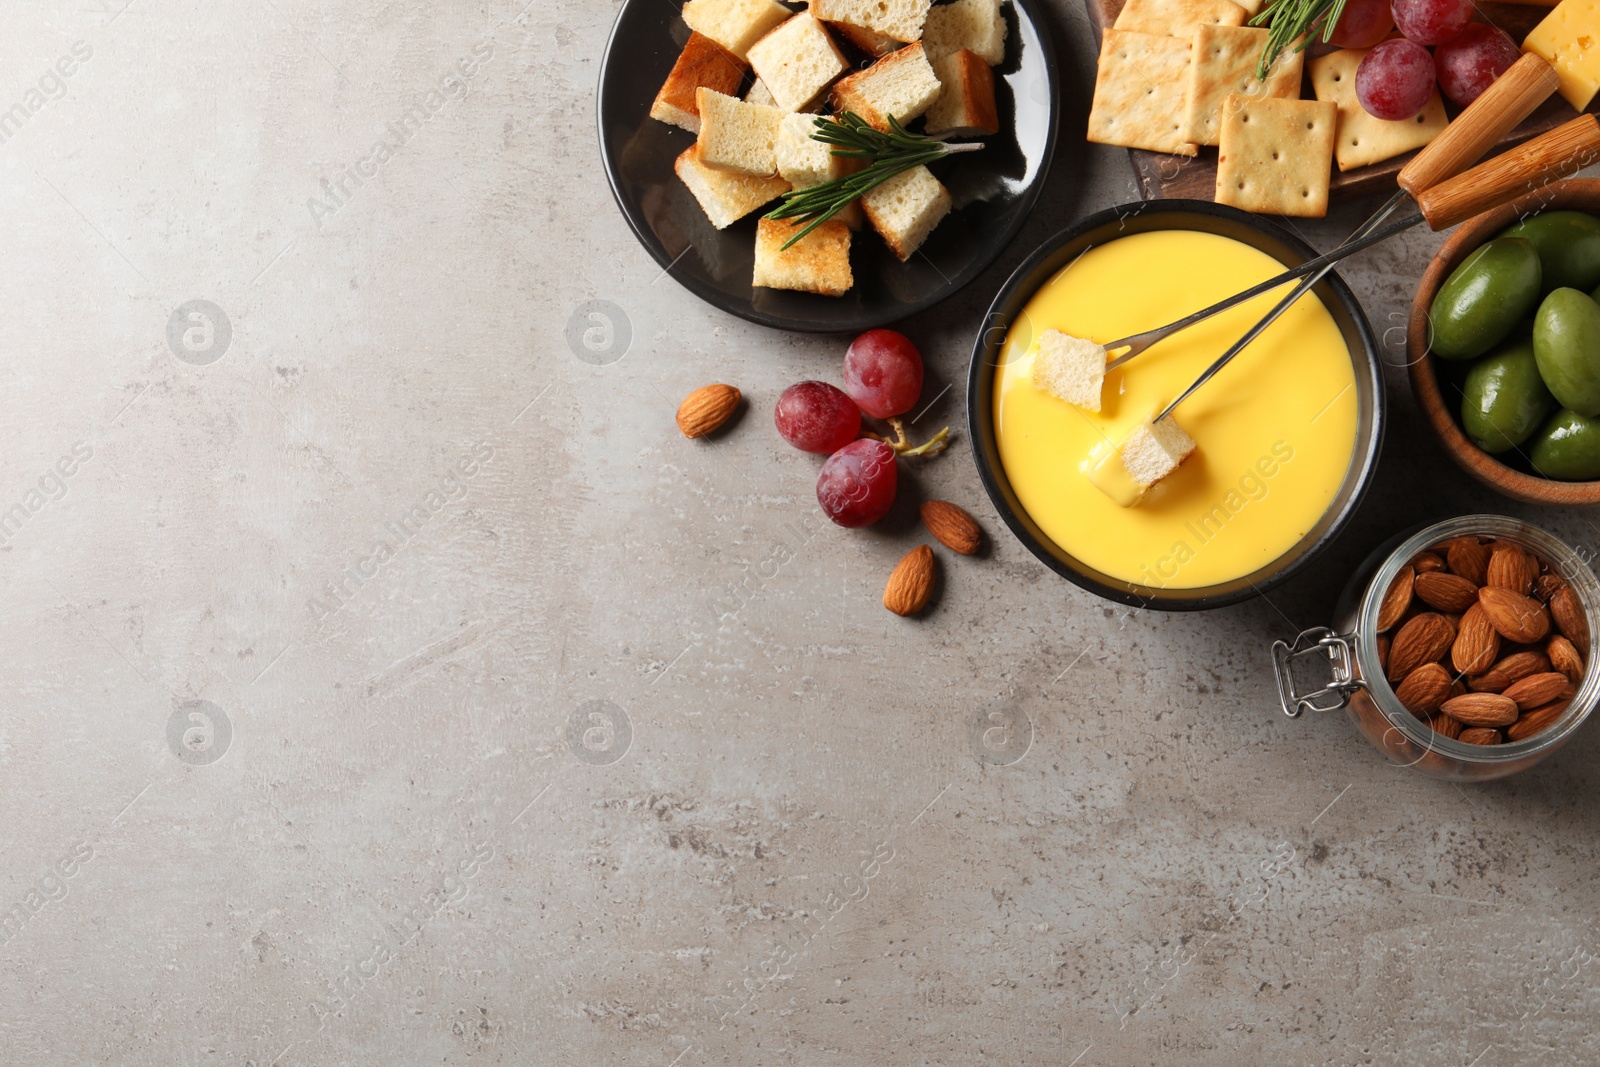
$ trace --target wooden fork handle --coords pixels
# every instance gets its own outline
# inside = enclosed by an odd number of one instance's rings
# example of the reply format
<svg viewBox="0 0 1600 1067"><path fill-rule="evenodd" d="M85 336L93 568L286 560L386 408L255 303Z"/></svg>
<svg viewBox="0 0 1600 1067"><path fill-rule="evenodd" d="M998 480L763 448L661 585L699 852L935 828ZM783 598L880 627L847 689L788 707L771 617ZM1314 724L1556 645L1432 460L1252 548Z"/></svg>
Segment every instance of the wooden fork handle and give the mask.
<svg viewBox="0 0 1600 1067"><path fill-rule="evenodd" d="M1434 231L1449 228L1486 210L1507 203L1600 160L1600 120L1593 114L1584 114L1547 133L1425 191L1416 202Z"/></svg>
<svg viewBox="0 0 1600 1067"><path fill-rule="evenodd" d="M1542 57L1528 52L1520 58L1402 169L1397 180L1401 188L1418 200L1427 190L1457 175L1471 166L1559 88L1559 75Z"/></svg>

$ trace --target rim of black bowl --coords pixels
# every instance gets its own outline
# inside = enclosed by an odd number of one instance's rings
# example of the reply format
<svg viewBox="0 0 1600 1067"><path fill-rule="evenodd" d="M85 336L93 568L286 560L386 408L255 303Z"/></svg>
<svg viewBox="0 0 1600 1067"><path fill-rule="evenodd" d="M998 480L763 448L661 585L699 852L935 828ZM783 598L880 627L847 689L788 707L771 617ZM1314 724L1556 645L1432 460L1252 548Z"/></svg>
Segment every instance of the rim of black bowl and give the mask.
<svg viewBox="0 0 1600 1067"><path fill-rule="evenodd" d="M1238 603L1260 595L1302 571L1347 528L1369 488L1380 455L1385 428L1386 395L1376 338L1358 300L1337 272L1328 274L1314 290L1334 317L1355 365L1359 412L1354 454L1337 497L1317 525L1280 559L1241 578L1211 586L1185 589L1156 589L1120 580L1079 563L1037 527L1017 500L999 458L992 413L995 362L1012 321L1044 283L1070 261L1097 244L1137 233L1173 229L1197 229L1244 241L1291 267L1318 255L1311 246L1278 223L1225 205L1195 200L1157 200L1125 204L1093 214L1050 238L1012 273L989 308L974 345L968 378L968 429L979 476L990 499L1008 528L1037 559L1076 585L1106 599L1131 606L1171 611L1205 610ZM1113 227L1109 240L1091 236ZM1211 225L1179 225L1183 218Z"/></svg>
<svg viewBox="0 0 1600 1067"><path fill-rule="evenodd" d="M725 301L723 292L691 275L683 277L673 272L674 263L656 237L631 208L618 181L618 168L603 131L608 107L607 72L615 53L619 31L631 5L662 0L624 0L610 31L598 75L595 115L602 167L615 202L637 240L666 274L707 304L757 325L790 332L813 333L858 332L898 322L929 309L960 292L1008 249L1031 214L1048 179L1058 143L1060 82L1056 51L1049 23L1034 0L1012 0L1017 7L1025 10L1039 42L1047 78L1049 113L1046 141L1035 178L1019 197L1018 206L991 255L978 258L941 288L916 301L895 308L892 316L867 316L858 321L796 320L764 313L751 306Z"/></svg>

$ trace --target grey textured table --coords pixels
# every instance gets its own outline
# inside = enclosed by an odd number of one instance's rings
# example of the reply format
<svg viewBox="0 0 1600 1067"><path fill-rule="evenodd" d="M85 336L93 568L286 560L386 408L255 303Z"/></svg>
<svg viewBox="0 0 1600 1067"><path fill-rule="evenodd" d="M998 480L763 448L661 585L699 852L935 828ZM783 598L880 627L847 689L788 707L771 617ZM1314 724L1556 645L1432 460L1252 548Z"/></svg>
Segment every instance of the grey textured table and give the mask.
<svg viewBox="0 0 1600 1067"><path fill-rule="evenodd" d="M908 507L873 532L840 531L817 519L813 459L778 445L767 420L784 385L837 372L841 341L778 335L728 318L689 297L636 247L598 177L592 94L614 3L351 4L324 0L11 0L0 36L0 131L3 381L0 776L0 1060L7 1064L602 1064L1589 1063L1597 1057L1595 729L1536 772L1504 784L1458 790L1386 765L1340 716L1289 722L1274 707L1266 650L1271 639L1324 620L1348 567L1402 523L1483 508L1530 516L1584 547L1600 542L1591 514L1536 512L1487 497L1450 466L1418 426L1400 370L1402 310L1437 237L1421 233L1366 255L1346 272L1387 341L1393 421L1378 483L1354 527L1312 573L1260 601L1200 616L1123 613L1052 577L1009 537L985 503L965 442L915 472L916 489L970 504L994 540L990 556L950 566L936 611L905 623L878 605L884 574L918 536ZM1078 143L1092 71L1088 28L1075 0L1058 0L1055 29L1067 64L1063 146L1036 219L1001 263L913 328L930 364L928 425L960 422L968 341L987 299L1035 243L1076 216L1133 197L1126 156ZM672 427L677 399L714 379L739 384L753 408L715 444L686 443ZM975 746L974 716L1002 700L1022 710L1008 737ZM442 103L385 154L373 144L430 90ZM1363 202L1303 231L1326 248L1375 206Z"/></svg>

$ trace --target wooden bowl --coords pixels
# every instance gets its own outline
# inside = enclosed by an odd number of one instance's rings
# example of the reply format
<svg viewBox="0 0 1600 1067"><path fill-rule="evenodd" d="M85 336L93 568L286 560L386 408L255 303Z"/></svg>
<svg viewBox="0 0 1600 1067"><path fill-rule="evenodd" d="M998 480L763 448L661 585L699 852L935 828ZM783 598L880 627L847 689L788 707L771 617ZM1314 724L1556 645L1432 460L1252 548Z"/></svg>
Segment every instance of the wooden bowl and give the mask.
<svg viewBox="0 0 1600 1067"><path fill-rule="evenodd" d="M1439 288L1463 259L1493 236L1520 219L1546 210L1573 209L1600 215L1600 179L1571 179L1556 182L1512 203L1484 213L1460 225L1432 259L1416 291L1407 328L1408 371L1415 398L1446 451L1457 464L1483 484L1515 500L1542 505L1575 506L1600 504L1600 481L1571 482L1548 479L1512 468L1476 446L1465 434L1457 418L1460 396L1445 397L1429 349L1430 332L1429 309Z"/></svg>

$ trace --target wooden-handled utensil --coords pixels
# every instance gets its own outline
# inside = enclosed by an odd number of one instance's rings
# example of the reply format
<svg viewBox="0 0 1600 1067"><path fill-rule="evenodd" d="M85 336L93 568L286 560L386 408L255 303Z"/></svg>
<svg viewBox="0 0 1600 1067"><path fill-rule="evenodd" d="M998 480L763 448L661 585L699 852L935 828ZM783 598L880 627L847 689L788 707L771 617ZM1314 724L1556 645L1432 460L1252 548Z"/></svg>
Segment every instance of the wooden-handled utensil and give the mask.
<svg viewBox="0 0 1600 1067"><path fill-rule="evenodd" d="M1600 119L1587 113L1519 147L1475 167L1423 193L1418 202L1419 212L1339 248L1321 259L1336 261L1425 221L1437 232L1537 189L1600 160ZM1163 419L1265 330L1322 275L1311 274L1219 358L1204 373L1152 421Z"/></svg>
<svg viewBox="0 0 1600 1067"><path fill-rule="evenodd" d="M1127 349L1108 364L1107 371L1120 367L1152 345L1188 327L1296 279L1306 279L1291 295L1296 297L1317 283L1340 258L1358 252L1401 230L1377 230L1399 208L1408 195L1415 198L1457 177L1555 92L1560 80L1553 68L1538 55L1525 54L1406 165L1397 179L1401 189L1339 248L1169 324L1105 344L1108 353ZM1486 208L1478 208L1450 222L1435 224L1425 205L1422 212L1436 231ZM1452 216L1464 199L1457 193L1446 202ZM1412 216L1401 229L1415 225L1422 217ZM1444 209L1434 208L1441 219L1448 217Z"/></svg>

